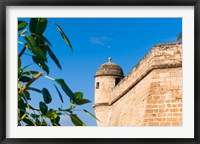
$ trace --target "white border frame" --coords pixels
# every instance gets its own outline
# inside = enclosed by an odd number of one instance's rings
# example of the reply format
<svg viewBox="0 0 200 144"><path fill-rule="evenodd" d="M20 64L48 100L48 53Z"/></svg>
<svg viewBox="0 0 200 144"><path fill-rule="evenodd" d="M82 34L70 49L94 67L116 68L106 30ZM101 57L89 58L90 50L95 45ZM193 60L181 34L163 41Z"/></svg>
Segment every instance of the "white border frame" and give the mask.
<svg viewBox="0 0 200 144"><path fill-rule="evenodd" d="M28 6L25 7L21 6L7 6L6 9L6 47L6 70L7 74L6 81L7 79L6 90L6 137L9 138L194 138L194 67L194 6L161 6L157 7L155 6L94 6L90 7L84 6L66 6L60 7ZM16 82L18 72L14 73L17 69L17 41L17 18L20 17L89 17L133 17L137 18L148 17L183 17L183 90L183 127L88 127L69 127L65 126L59 127L17 127L17 95L15 98L17 85ZM82 134L78 136L77 132Z"/></svg>

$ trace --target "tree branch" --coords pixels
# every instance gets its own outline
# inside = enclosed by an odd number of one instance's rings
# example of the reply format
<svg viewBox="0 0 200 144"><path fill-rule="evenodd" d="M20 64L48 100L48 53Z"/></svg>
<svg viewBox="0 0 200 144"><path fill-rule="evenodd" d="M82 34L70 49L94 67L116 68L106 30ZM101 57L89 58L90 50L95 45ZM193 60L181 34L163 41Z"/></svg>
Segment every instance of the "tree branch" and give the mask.
<svg viewBox="0 0 200 144"><path fill-rule="evenodd" d="M18 94L21 95L23 91L24 91L37 79L44 73L40 72L36 75L36 76L32 78L29 82L18 91Z"/></svg>

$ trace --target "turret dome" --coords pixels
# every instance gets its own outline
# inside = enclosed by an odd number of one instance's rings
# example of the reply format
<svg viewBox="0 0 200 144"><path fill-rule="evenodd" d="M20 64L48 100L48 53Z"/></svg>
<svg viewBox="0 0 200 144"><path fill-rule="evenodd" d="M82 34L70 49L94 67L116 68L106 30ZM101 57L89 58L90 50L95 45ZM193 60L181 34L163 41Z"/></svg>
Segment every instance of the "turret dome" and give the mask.
<svg viewBox="0 0 200 144"><path fill-rule="evenodd" d="M111 59L112 58L109 58L109 62L107 62L101 65L98 69L96 73L95 77L100 76L115 76L124 77L124 74L122 68L117 64L112 62Z"/></svg>

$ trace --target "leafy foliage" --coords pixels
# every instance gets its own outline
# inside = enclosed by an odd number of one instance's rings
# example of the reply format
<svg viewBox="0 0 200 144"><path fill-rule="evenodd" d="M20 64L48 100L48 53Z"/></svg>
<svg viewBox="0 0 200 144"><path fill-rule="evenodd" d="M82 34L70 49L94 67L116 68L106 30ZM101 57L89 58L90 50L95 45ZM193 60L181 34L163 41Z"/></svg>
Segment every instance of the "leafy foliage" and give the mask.
<svg viewBox="0 0 200 144"><path fill-rule="evenodd" d="M85 124L80 120L76 114L70 114L70 117L73 123L77 126L85 126Z"/></svg>
<svg viewBox="0 0 200 144"><path fill-rule="evenodd" d="M183 40L182 39L182 32L180 32L177 36L176 40L179 41Z"/></svg>
<svg viewBox="0 0 200 144"><path fill-rule="evenodd" d="M19 31L25 28L28 23L24 21L18 21L18 31Z"/></svg>
<svg viewBox="0 0 200 144"><path fill-rule="evenodd" d="M49 24L53 24L59 31L61 36L73 52L72 45L60 26L54 23L49 21L45 18L30 18L30 22L22 21L18 20L18 37L23 37L23 42L19 43L24 45L18 56L18 125L20 126L24 125L29 126L60 126L60 116L68 116L71 120L74 125L79 126L85 126L85 125L75 112L77 106L85 104L90 103L90 100L84 98L82 92L73 92L66 83L64 79L60 78L52 78L48 76L50 72L49 67L47 63L48 59L48 56L53 60L59 69L63 68L62 67L58 59L54 53L51 49L52 45L50 41L46 38L44 34L48 25ZM50 91L45 87L41 89L35 87L31 87L31 85L34 81L38 80L41 76L50 79L54 84L55 89L61 102L64 103L63 97L60 91L61 88L64 93L69 99L70 107L63 109L59 107L57 109L53 109L49 107L49 104L53 102L53 99ZM36 70L30 65L23 67L23 62L24 60L20 58L24 55L26 50L28 50L30 54L32 62L39 67L41 71ZM43 96L43 100L38 102L39 108L36 108L28 103L33 99L36 99L36 97L32 96L32 92L36 92ZM79 111L84 112L94 118L98 119L92 114L88 111L84 109ZM56 86L60 86L60 88ZM46 74L45 76L44 71Z"/></svg>
<svg viewBox="0 0 200 144"><path fill-rule="evenodd" d="M47 19L45 18L31 18L30 21L29 29L31 33L42 34L43 34L47 26Z"/></svg>

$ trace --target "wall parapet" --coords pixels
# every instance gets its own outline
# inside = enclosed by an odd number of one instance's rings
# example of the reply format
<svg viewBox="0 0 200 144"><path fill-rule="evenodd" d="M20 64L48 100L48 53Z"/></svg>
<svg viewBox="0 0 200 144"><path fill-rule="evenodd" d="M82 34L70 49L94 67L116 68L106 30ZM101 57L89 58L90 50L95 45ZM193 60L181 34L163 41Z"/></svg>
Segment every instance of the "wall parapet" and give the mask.
<svg viewBox="0 0 200 144"><path fill-rule="evenodd" d="M155 69L160 69L169 68L182 67L182 43L169 43L167 44L159 44L153 47L148 54L146 54L140 62L124 77L120 83L113 88L111 96L111 101L110 99L109 105L111 105L120 99L124 95L132 88L138 83L146 76L152 71Z"/></svg>

